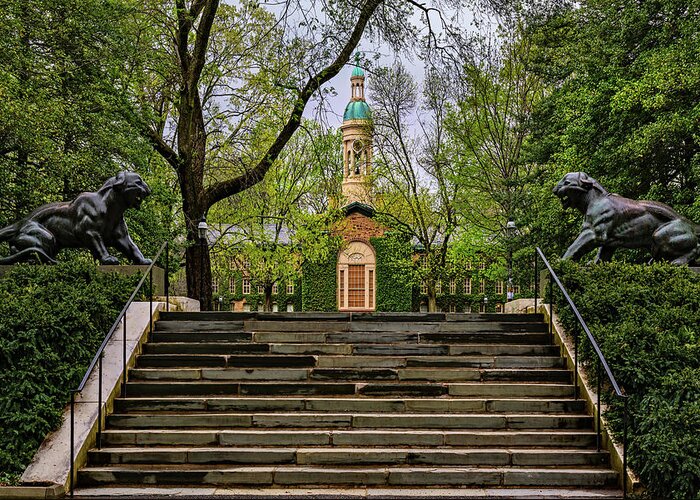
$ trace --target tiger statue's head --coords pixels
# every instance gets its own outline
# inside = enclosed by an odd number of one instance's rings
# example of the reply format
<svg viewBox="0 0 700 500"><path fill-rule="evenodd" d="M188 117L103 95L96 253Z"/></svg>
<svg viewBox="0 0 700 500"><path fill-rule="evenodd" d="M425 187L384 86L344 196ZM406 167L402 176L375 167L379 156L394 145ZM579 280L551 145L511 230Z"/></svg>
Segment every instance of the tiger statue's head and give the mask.
<svg viewBox="0 0 700 500"><path fill-rule="evenodd" d="M557 196L560 200L564 209L575 208L585 213L589 204L595 198L609 194L595 179L582 172L572 172L565 175L553 189L553 194Z"/></svg>
<svg viewBox="0 0 700 500"><path fill-rule="evenodd" d="M139 209L142 202L151 192L149 187L137 173L128 171L120 171L117 175L108 179L98 192L104 195L111 192L117 194L117 198L124 209L133 208Z"/></svg>

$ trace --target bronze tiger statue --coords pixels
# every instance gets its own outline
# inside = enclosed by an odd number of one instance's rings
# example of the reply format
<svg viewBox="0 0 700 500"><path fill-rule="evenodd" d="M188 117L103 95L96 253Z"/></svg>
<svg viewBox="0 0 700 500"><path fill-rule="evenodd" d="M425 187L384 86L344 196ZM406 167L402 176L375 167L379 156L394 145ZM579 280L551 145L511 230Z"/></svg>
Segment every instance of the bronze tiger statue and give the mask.
<svg viewBox="0 0 700 500"><path fill-rule="evenodd" d="M103 264L119 264L118 258L109 254L108 247L113 247L121 252L135 264L149 265L152 261L144 257L129 235L123 215L128 208L139 208L143 199L151 193L150 189L137 173L123 171L106 181L98 191L82 193L74 201L50 203L39 207L23 219L0 230L0 241L8 241L10 248L10 255L0 260L0 264L11 264L28 260L34 256L44 263L55 263L55 257L62 248L88 248L94 257Z"/></svg>
<svg viewBox="0 0 700 500"><path fill-rule="evenodd" d="M700 257L700 226L683 217L666 204L653 201L636 201L609 192L594 179L582 172L567 173L552 191L559 198L564 209L577 208L584 216L582 230L577 238L562 258L577 260L593 249L600 248L594 262L609 261L617 248L647 248L651 251L652 259L668 261L680 265L692 263Z"/></svg>

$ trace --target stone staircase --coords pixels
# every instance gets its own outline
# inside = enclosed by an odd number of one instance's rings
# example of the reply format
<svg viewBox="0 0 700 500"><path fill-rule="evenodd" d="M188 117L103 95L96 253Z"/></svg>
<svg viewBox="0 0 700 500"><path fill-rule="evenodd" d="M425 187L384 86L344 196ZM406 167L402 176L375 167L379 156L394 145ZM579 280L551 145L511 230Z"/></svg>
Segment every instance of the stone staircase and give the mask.
<svg viewBox="0 0 700 500"><path fill-rule="evenodd" d="M294 313L164 313L128 376L127 397L116 399L114 413L108 416L101 449L89 451L88 465L78 472L78 492L99 494L109 488L207 487L229 492L264 491L269 493L306 488L333 488L337 491L369 490L427 496L458 487L469 498L505 495L509 498L532 498L537 491L550 498L619 498L618 474L610 468L608 453L595 451L596 436L583 400L575 399L571 376L557 346L553 346L541 315L492 314L466 315L422 314L391 315Z"/></svg>

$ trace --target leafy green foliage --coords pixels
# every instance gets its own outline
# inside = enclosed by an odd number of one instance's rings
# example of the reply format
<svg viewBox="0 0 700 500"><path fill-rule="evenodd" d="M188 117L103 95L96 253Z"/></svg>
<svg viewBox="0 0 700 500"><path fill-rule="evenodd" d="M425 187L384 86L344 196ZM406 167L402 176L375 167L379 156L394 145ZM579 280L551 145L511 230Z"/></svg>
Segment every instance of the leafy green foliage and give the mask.
<svg viewBox="0 0 700 500"><path fill-rule="evenodd" d="M337 254L329 254L326 259L317 261L306 261L302 267L302 308L306 311L337 311Z"/></svg>
<svg viewBox="0 0 700 500"><path fill-rule="evenodd" d="M619 383L628 394L630 416L628 451L629 463L655 498L687 499L700 497L700 361L700 276L686 268L660 264L649 266L618 263L583 267L563 261L560 265L565 285L600 346ZM607 415L616 438L621 440L623 428L621 401L612 397ZM567 330L573 333L579 324L559 298L560 316ZM594 355L588 343L583 342L582 359L593 370Z"/></svg>
<svg viewBox="0 0 700 500"><path fill-rule="evenodd" d="M414 266L412 256L412 246L405 240L393 235L389 235L382 238L371 238L370 242L375 249L376 257L376 311L397 312L410 311L412 307L412 287L414 283Z"/></svg>
<svg viewBox="0 0 700 500"><path fill-rule="evenodd" d="M21 473L47 434L59 425L62 409L69 399L69 391L77 386L102 340L129 296L138 278L99 273L92 262L84 257L49 266L17 265L0 280L0 385L4 388L0 394L0 469L6 473Z"/></svg>

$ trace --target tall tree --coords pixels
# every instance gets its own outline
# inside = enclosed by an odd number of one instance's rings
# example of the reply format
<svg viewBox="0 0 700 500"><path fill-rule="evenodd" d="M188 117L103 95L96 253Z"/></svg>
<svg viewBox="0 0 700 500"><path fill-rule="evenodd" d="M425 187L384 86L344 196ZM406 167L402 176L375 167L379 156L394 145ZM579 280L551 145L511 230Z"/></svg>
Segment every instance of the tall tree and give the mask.
<svg viewBox="0 0 700 500"><path fill-rule="evenodd" d="M397 63L392 67L379 69L371 81L370 91L373 107L375 154L375 170L380 188L375 204L380 218L396 230L419 243L424 254L423 265L419 267L417 278L424 281L427 286L429 311L436 311L436 286L446 262L448 245L458 223L456 204L459 186L455 183L450 156L450 145L444 128L448 105L448 91L445 77L435 68L426 74L421 101L423 112L417 119L417 131L411 129L410 122L419 105L418 87L403 65Z"/></svg>
<svg viewBox="0 0 700 500"><path fill-rule="evenodd" d="M166 18L162 38L153 41L169 40L163 67L176 70L164 79L155 72L150 73L159 80L161 91L152 94L151 104L157 104L151 115L157 118L146 125L145 132L155 148L177 173L181 190L188 245L186 253L188 295L199 298L205 308L210 308L211 279L208 248L197 245L197 224L213 205L258 183L272 166L300 124L306 104L321 87L339 72L350 57L381 0L366 0L356 4L330 3L325 22L311 14L316 6L293 2L283 3L281 13L275 17L255 2L243 2L240 6L220 5L218 0L174 0L174 6L165 1L153 10L153 22ZM255 152L237 146L253 134L265 135L267 139ZM267 124L257 120L257 113L268 116ZM214 150L227 153L213 162ZM233 111L226 106L234 101L237 105ZM217 175L207 176L211 169L217 169ZM218 138L215 143L210 142L212 135ZM355 19L348 26L347 19ZM296 28L291 30L292 20Z"/></svg>

